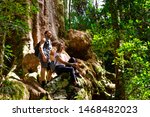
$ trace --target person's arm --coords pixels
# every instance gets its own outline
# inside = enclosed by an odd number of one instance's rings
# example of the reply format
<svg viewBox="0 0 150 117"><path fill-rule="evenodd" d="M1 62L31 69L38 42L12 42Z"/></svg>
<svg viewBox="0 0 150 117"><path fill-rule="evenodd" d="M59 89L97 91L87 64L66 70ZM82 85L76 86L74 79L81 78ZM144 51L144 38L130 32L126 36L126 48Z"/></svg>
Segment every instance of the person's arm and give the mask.
<svg viewBox="0 0 150 117"><path fill-rule="evenodd" d="M55 56L56 50L54 46L50 52L50 60L53 61L55 60Z"/></svg>
<svg viewBox="0 0 150 117"><path fill-rule="evenodd" d="M45 62L47 62L47 57L45 55L43 50L44 44L46 40L45 38L41 38L43 39L41 40L39 49L43 60Z"/></svg>
<svg viewBox="0 0 150 117"><path fill-rule="evenodd" d="M70 63L65 61L61 59L61 57L57 55L56 57L57 61L58 61L63 64L73 66L71 67L76 67L78 65L75 63Z"/></svg>

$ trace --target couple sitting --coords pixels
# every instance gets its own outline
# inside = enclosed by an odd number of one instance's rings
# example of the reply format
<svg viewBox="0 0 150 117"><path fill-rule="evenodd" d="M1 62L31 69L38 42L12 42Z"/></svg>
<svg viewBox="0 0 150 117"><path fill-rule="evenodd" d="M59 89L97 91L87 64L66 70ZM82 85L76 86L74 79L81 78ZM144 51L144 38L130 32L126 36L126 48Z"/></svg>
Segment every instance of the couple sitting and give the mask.
<svg viewBox="0 0 150 117"><path fill-rule="evenodd" d="M69 54L67 57L67 52L65 55L64 52L64 44L53 40L51 31L47 30L46 32L45 30L44 37L41 39L39 47L39 52L40 52L38 56L39 59L41 64L41 74L39 78L38 76L38 81L41 85L43 88L45 85L47 80L48 83L51 79L52 71L48 69L48 63L52 62L53 60L56 64L55 71L59 76L61 73L65 73L65 72L70 74L71 78L75 85L77 84L77 79L75 73L75 68L78 68L78 64L77 63L73 63L75 62L74 59L69 57ZM47 78L46 75L46 71L47 73ZM70 62L69 63L69 58L70 60Z"/></svg>

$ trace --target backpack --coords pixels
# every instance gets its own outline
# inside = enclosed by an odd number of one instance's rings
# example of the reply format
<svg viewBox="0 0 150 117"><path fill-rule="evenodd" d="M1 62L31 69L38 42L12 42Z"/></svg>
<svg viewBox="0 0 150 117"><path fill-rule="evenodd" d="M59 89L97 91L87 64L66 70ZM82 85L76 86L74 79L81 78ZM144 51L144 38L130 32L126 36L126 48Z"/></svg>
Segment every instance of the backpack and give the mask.
<svg viewBox="0 0 150 117"><path fill-rule="evenodd" d="M37 43L35 47L34 46L35 53L34 53L36 57L38 57L40 52L39 51L40 43L41 42Z"/></svg>
<svg viewBox="0 0 150 117"><path fill-rule="evenodd" d="M39 44L38 42L34 48L35 52L36 53L34 53L36 57L39 57L39 53L40 53L39 49L40 45L40 41ZM44 44L44 47L50 44L48 40L47 38Z"/></svg>

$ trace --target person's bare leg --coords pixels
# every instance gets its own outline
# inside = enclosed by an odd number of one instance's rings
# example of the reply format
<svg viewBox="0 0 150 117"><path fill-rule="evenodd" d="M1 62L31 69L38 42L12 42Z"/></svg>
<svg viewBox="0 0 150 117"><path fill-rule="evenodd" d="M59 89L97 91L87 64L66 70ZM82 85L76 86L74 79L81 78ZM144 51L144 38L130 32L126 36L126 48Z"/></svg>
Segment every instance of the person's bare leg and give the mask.
<svg viewBox="0 0 150 117"><path fill-rule="evenodd" d="M49 70L47 74L47 81L50 81L52 78L52 72Z"/></svg>
<svg viewBox="0 0 150 117"><path fill-rule="evenodd" d="M46 69L45 68L41 68L41 76L39 80L41 85L42 81L45 81L45 73Z"/></svg>

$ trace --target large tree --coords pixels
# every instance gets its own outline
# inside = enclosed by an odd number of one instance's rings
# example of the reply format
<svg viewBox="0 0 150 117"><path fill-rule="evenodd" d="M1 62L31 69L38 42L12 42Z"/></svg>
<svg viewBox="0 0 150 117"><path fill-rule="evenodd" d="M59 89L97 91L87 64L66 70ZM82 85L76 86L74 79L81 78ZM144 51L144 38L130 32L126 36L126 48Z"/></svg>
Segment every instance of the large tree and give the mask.
<svg viewBox="0 0 150 117"><path fill-rule="evenodd" d="M4 74L4 70L6 69L5 61L5 58L9 59L12 55L12 51L9 50L13 50L9 47L14 46L9 43L10 44L6 44L7 41L8 43L8 39L11 43L12 41L17 43L17 41L19 45L15 44L18 46L14 48L20 47L19 46L23 43L20 43L22 38L29 30L29 29L28 25L27 20L32 10L32 6L29 5L27 1L23 0L2 0L4 1L0 1L0 83L2 79ZM36 0L35 0L31 2L36 2ZM10 48L5 48L8 47Z"/></svg>

